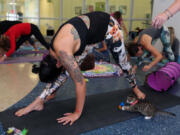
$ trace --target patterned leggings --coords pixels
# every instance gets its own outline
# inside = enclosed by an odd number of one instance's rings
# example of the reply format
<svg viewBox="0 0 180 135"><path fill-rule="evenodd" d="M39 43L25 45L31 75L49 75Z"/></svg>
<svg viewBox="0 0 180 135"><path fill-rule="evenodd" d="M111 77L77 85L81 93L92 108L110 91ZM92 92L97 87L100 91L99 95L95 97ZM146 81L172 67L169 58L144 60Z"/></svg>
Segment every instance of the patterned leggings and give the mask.
<svg viewBox="0 0 180 135"><path fill-rule="evenodd" d="M171 47L170 38L170 33L167 27L163 26L160 39L163 45L163 54L167 57L169 61L175 61L175 57Z"/></svg>
<svg viewBox="0 0 180 135"><path fill-rule="evenodd" d="M108 29L105 36L105 39L108 44L108 47L110 51L111 52L113 57L116 62L121 68L124 72L124 74L126 78L129 82L132 88L134 88L136 85L135 76L132 72L130 63L127 61L127 57L125 49L123 37L123 33L120 27L120 26L116 20L112 17L111 16L110 21L108 27ZM65 74L61 74L55 82L51 84L48 84L47 86L44 90L40 96L40 98L44 99L49 95L50 95L58 89L58 88L62 86L67 79L68 77L68 75L64 73ZM86 55L87 55L87 51L85 50L83 54L76 59L78 63L82 63L81 62Z"/></svg>

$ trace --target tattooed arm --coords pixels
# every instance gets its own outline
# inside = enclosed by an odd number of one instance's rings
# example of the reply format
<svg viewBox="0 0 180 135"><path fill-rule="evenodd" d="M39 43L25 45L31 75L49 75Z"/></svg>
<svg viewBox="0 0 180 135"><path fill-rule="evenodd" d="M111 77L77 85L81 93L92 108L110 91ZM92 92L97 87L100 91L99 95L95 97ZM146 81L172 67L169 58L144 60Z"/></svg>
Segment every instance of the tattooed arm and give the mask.
<svg viewBox="0 0 180 135"><path fill-rule="evenodd" d="M70 123L71 126L80 116L83 110L85 100L86 90L86 83L82 74L77 63L74 58L74 53L79 50L80 44L80 40L79 35L76 29L71 25L67 24L68 25L65 25L57 35L57 36L54 41L53 45L55 50L55 57L67 71L74 82L75 83L76 91L76 104L75 111L72 113L68 113L64 114L64 117L60 118L57 119L58 123L62 123L64 125Z"/></svg>
<svg viewBox="0 0 180 135"><path fill-rule="evenodd" d="M59 119L58 120L59 123L63 123L63 125L70 123L71 126L75 120L76 121L80 116L82 112L85 100L86 90L86 84L78 66L78 65L75 60L73 55L68 53L64 51L59 51L58 57L63 66L64 66L70 75L74 82L76 87L76 98L77 96L76 103L76 108L74 112L75 113L67 113L64 115L66 116Z"/></svg>
<svg viewBox="0 0 180 135"><path fill-rule="evenodd" d="M82 15L83 16L79 16L84 22L89 30L90 26L90 20L88 16Z"/></svg>

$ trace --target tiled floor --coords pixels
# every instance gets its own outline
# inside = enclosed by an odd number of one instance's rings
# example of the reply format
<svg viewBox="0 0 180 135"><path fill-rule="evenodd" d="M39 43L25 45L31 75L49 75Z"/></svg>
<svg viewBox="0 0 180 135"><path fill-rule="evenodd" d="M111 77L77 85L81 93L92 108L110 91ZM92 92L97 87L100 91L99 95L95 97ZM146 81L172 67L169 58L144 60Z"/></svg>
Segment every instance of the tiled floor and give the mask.
<svg viewBox="0 0 180 135"><path fill-rule="evenodd" d="M0 111L2 111L6 109L10 106L14 104L18 101L20 100L32 90L36 85L39 80L37 75L32 73L31 71L32 69L32 64L28 63L23 63L21 64L1 64L0 67Z"/></svg>

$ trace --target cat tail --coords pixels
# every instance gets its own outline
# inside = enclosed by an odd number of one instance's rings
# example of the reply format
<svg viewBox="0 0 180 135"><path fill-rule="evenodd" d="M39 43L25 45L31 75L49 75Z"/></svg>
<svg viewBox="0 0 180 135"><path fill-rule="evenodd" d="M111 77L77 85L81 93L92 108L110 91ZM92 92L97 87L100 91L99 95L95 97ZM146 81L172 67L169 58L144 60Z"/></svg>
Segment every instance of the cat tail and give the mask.
<svg viewBox="0 0 180 135"><path fill-rule="evenodd" d="M168 115L171 116L176 117L176 114L175 114L171 112L162 111L158 110L157 113L164 115Z"/></svg>

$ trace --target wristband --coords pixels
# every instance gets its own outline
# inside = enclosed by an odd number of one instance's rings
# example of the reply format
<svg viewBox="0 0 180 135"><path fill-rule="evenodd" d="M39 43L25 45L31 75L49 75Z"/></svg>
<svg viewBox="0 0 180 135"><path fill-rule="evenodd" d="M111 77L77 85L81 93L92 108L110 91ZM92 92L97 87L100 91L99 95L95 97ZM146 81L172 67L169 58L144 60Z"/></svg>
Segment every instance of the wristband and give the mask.
<svg viewBox="0 0 180 135"><path fill-rule="evenodd" d="M171 12L170 12L167 8L164 12L168 18L168 19L173 16Z"/></svg>
<svg viewBox="0 0 180 135"><path fill-rule="evenodd" d="M164 10L170 15L171 18L173 15L169 10L169 9Z"/></svg>

